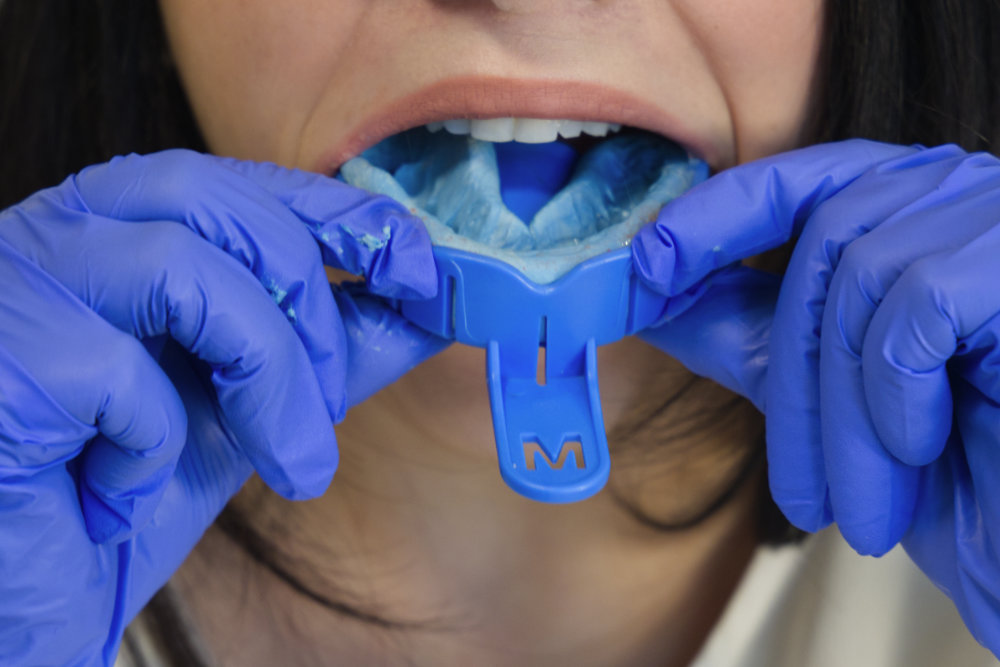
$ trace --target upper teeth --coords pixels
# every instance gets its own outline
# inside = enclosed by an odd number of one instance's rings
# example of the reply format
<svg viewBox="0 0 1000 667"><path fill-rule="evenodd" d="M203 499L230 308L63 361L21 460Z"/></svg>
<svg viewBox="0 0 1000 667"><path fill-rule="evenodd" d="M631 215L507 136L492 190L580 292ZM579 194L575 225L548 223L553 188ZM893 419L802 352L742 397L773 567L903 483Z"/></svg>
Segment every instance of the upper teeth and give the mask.
<svg viewBox="0 0 1000 667"><path fill-rule="evenodd" d="M471 134L474 138L482 141L497 142L545 143L555 141L557 137L570 138L578 137L582 133L600 137L606 136L610 132L616 132L621 129L621 125L617 123L508 117L487 119L456 119L430 123L425 126L430 132L436 132L443 128L453 134Z"/></svg>

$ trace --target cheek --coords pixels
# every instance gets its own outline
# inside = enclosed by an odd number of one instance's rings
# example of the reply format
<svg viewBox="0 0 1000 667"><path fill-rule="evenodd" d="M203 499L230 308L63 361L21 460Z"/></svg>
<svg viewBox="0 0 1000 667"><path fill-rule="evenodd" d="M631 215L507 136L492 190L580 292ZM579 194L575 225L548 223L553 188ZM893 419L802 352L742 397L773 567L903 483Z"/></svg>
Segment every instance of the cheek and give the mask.
<svg viewBox="0 0 1000 667"><path fill-rule="evenodd" d="M205 139L213 152L245 159L268 160L284 164L294 163L297 145L288 138L296 136L321 93L340 52L350 48L352 26L363 11L364 0L325 2L318 0L300 0L292 12L284 4L265 0L160 0L165 29L180 76Z"/></svg>
<svg viewBox="0 0 1000 667"><path fill-rule="evenodd" d="M678 0L677 5L689 28L698 38L712 70L724 90L736 140L736 162L744 162L796 147L801 140L807 118L822 37L823 15L823 0Z"/></svg>

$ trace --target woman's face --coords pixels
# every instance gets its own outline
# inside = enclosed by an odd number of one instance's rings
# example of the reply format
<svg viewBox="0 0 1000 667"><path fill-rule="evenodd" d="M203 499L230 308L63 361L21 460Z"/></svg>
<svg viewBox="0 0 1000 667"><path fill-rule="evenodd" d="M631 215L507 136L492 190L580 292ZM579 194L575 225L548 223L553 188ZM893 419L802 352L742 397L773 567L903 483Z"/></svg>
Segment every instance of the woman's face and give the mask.
<svg viewBox="0 0 1000 667"><path fill-rule="evenodd" d="M471 117L531 117L619 122L658 132L683 144L718 169L796 146L807 112L820 38L822 0L302 0L292 3L267 0L160 0L169 39L197 119L212 152L327 172L389 134L432 121Z"/></svg>
<svg viewBox="0 0 1000 667"><path fill-rule="evenodd" d="M656 131L683 144L717 169L797 146L807 114L821 31L822 0L304 0L294 3L265 0L160 0L169 40L191 103L209 147L214 153L332 173L340 164L386 136L428 122L471 117L532 117L617 122ZM343 439L354 427L362 437L388 427L385 414L403 415L405 430L424 434L424 458L436 442L446 461L456 452L475 452L481 465L496 474L481 351L455 345L353 412L340 431ZM723 405L726 398L689 392L662 415L663 399L689 384L688 372L666 356L631 338L601 348L601 376L605 423L615 442L662 442L670 430L662 425L706 405ZM704 428L696 435L698 457L667 457L667 471L648 485L663 517L688 516L690 507L701 506L736 475L754 425L741 421L734 431ZM610 484L638 487L619 464Z"/></svg>

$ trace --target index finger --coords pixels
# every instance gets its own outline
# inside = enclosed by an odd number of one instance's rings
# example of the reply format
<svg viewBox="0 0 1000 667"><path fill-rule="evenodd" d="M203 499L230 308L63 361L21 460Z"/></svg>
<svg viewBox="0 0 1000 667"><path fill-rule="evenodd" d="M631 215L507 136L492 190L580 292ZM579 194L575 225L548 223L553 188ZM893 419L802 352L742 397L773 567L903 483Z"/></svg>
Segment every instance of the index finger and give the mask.
<svg viewBox="0 0 1000 667"><path fill-rule="evenodd" d="M680 294L717 269L778 246L796 236L817 206L875 167L892 169L891 160L912 155L920 149L852 139L838 144L817 145L731 168L714 176L665 206L656 221L642 228L632 242L634 265L639 276L654 289L668 296Z"/></svg>
<svg viewBox="0 0 1000 667"><path fill-rule="evenodd" d="M433 297L437 288L436 270L429 235L421 221L398 202L386 196L373 194L320 174L294 169L287 169L271 163L254 163L226 158L227 164L276 198L302 221L320 245L325 262L331 266L365 278L370 291L383 297L409 299Z"/></svg>

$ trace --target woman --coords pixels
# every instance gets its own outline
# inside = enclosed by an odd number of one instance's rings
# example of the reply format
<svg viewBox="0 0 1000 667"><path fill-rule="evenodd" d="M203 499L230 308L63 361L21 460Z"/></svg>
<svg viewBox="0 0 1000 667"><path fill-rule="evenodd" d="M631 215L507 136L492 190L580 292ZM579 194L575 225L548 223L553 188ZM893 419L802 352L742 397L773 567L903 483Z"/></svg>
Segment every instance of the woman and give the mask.
<svg viewBox="0 0 1000 667"><path fill-rule="evenodd" d="M478 352L454 346L407 373L446 346L401 321L375 296L352 287L325 299L319 262L365 274L376 296L428 296L429 254L418 224L399 209L320 178L258 164L173 153L100 165L6 213L8 285L22 277L8 310L6 373L31 400L11 399L4 494L4 617L12 619L8 655L16 662L111 661L124 626L185 557L203 530L253 469L258 473L199 544L159 606L191 619L208 654L233 662L371 663L574 664L688 664L709 634L760 541L777 535L762 496L761 423L751 404L692 374L663 353L632 339L603 350L605 413L615 464L608 490L583 504L547 507L517 498L497 480ZM676 139L717 171L819 141L863 137L897 144L958 142L967 150L990 148L999 96L989 73L996 9L946 2L921 10L883 5L876 9L787 0L720 7L704 3L341 2L291 9L267 2L227 3L160 2L167 46L160 50L158 17L148 8L107 4L90 11L55 4L2 5L4 85L20 103L5 110L4 206L114 154L178 147L326 173L387 134L426 122L504 116L623 122ZM774 297L771 285L695 267L684 277L665 265L664 237L716 212L692 194L640 235L635 254L642 277L666 292L696 295L648 339L689 366L748 397L768 414L772 491L794 524L814 531L835 518L858 549L882 553L911 531L913 511L887 510L889 527L866 534L864 507L850 471L825 468L823 453L798 463L787 442L810 440L818 424L788 418L818 384L798 339L790 341L785 375L762 378ZM758 244L759 226L740 215L720 239L750 237L724 264L776 247L802 230L802 201L835 201L870 166L907 158L908 152L837 148L834 153L800 155L718 181L726 200L798 173L787 226ZM375 231L392 222L394 253L368 251L343 232L346 217ZM878 479L910 505L916 485L948 484L932 473L918 479L893 467ZM725 346L735 303L764 338ZM977 637L989 642L989 619L950 588ZM116 359L126 378L80 359ZM356 405L333 439L323 424L343 417L345 405ZM793 276L809 276L815 240ZM289 505L266 488L315 501ZM816 223L801 234L822 239L829 229ZM79 86L72 104L60 97L64 86ZM831 190L815 189L844 164ZM922 562L936 582L947 578Z"/></svg>

